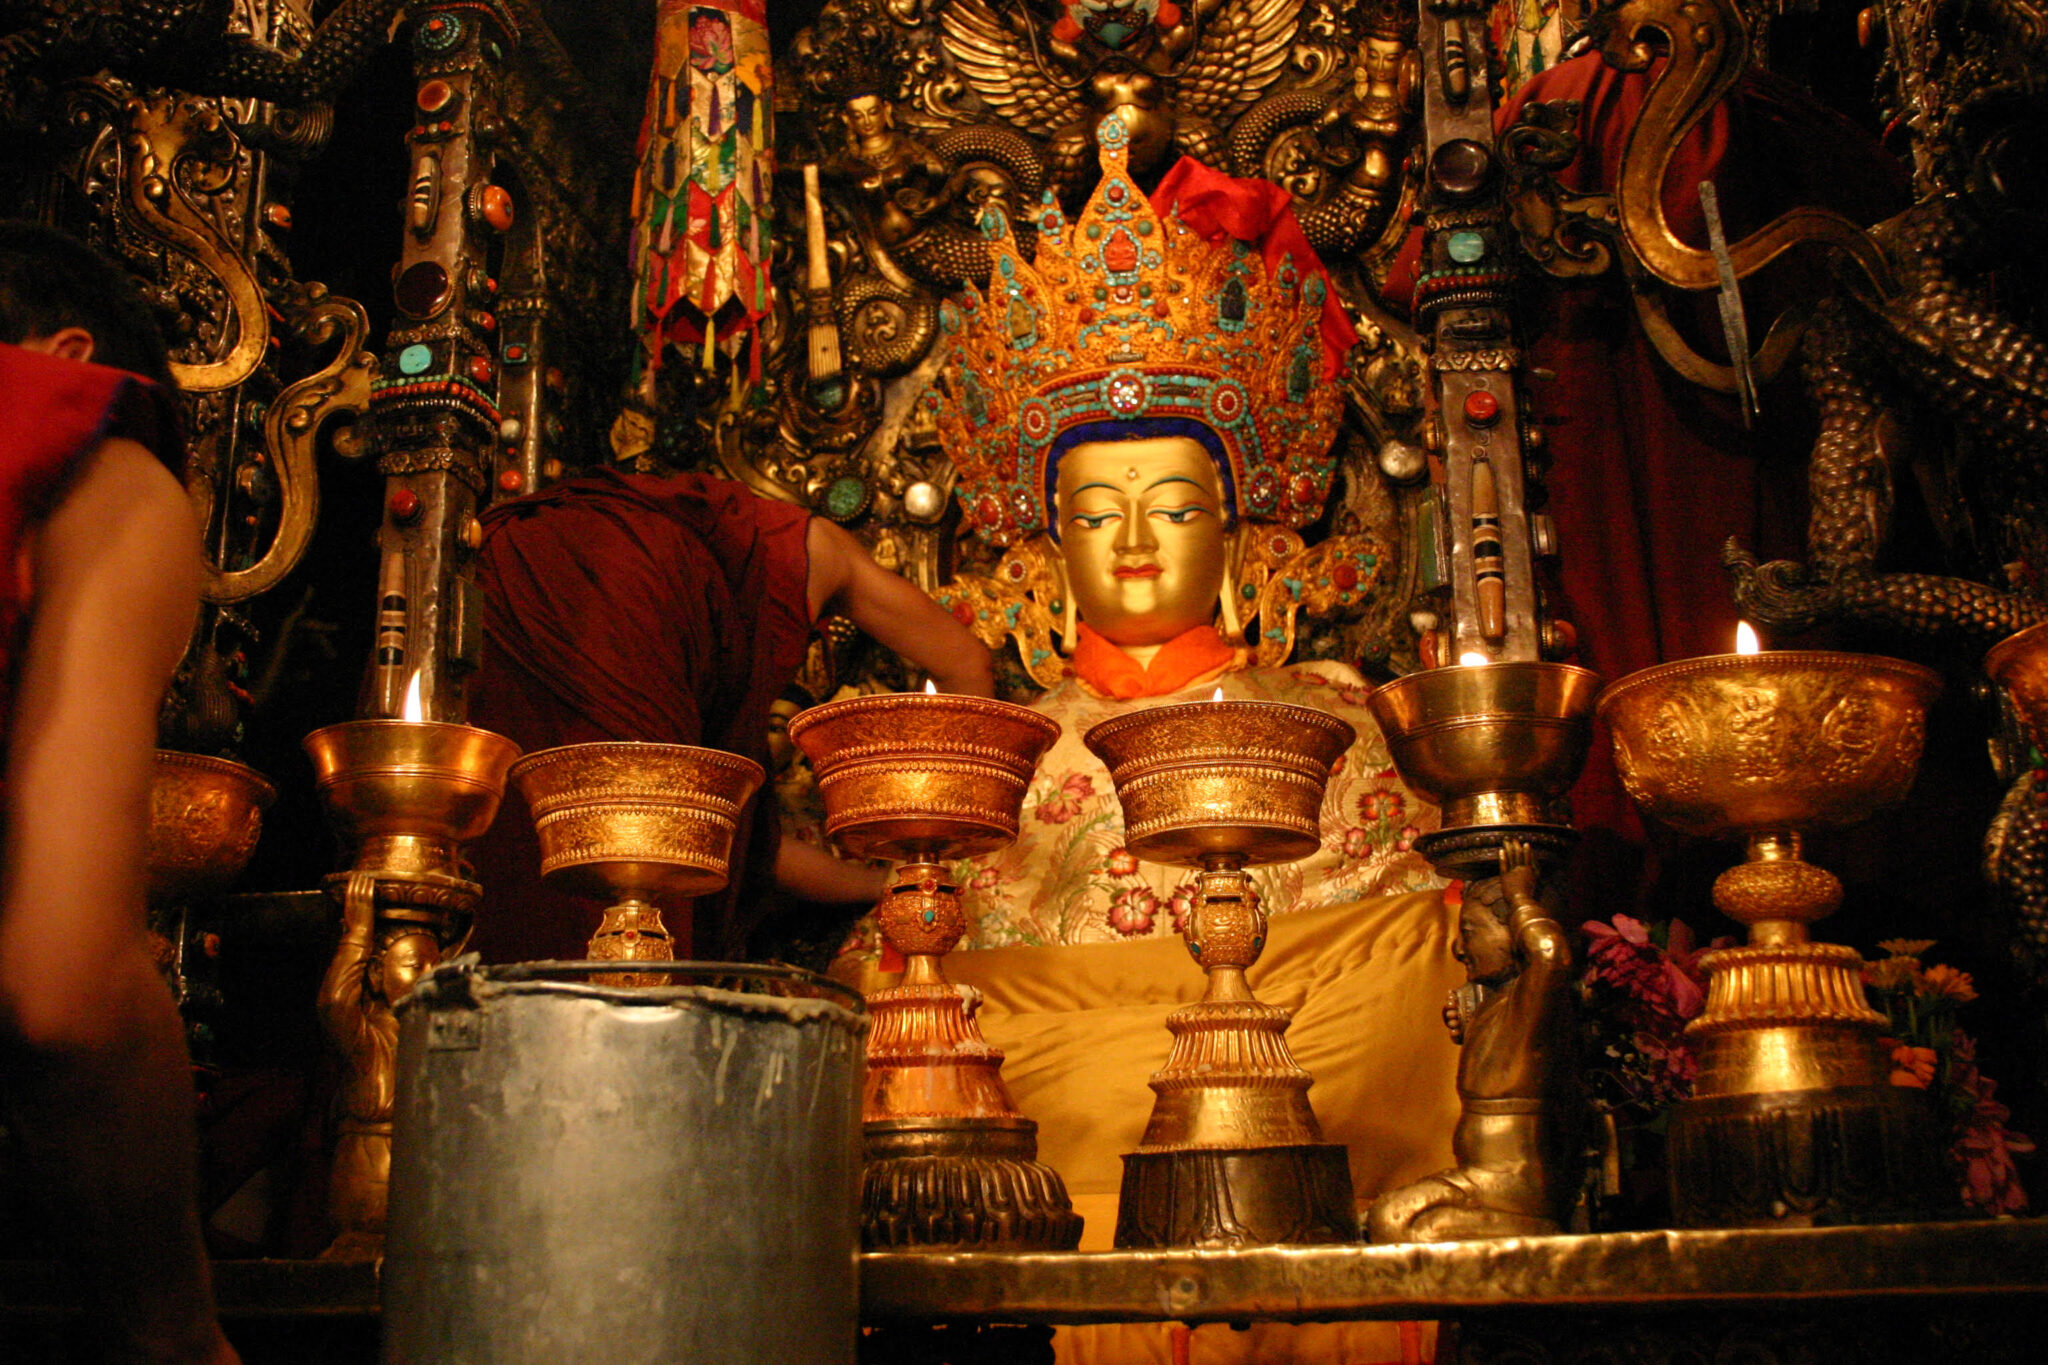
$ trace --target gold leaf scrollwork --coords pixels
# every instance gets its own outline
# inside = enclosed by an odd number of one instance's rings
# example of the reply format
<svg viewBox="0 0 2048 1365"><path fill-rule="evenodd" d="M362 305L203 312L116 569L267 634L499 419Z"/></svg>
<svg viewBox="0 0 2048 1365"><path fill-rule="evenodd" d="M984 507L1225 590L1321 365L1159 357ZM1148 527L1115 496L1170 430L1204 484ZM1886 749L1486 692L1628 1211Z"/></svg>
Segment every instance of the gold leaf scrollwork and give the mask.
<svg viewBox="0 0 2048 1365"><path fill-rule="evenodd" d="M376 360L366 348L369 321L359 303L328 294L318 298L296 317L295 334L313 346L338 342L333 358L324 367L286 387L268 407L263 423L264 442L278 485L281 507L277 534L257 562L244 569L228 570L209 563L201 591L206 602L223 605L246 600L269 590L294 569L309 546L318 520L319 496L316 454L319 435L331 418L357 416L367 408Z"/></svg>
<svg viewBox="0 0 2048 1365"><path fill-rule="evenodd" d="M1269 528L1257 530L1261 542L1248 549L1244 585L1256 584L1256 661L1259 667L1278 667L1294 652L1299 614L1305 610L1313 616L1351 613L1371 598L1389 571L1389 551L1380 541L1367 536L1339 535L1313 547L1301 548L1300 537L1293 536L1295 549L1283 557L1258 554L1277 547L1283 535Z"/></svg>
<svg viewBox="0 0 2048 1365"><path fill-rule="evenodd" d="M1055 547L1042 535L1021 543L1009 551L991 574L964 574L938 587L933 597L991 649L999 649L1013 640L1028 676L1042 688L1059 682L1066 668L1054 640L1065 614L1064 581Z"/></svg>
<svg viewBox="0 0 2048 1365"><path fill-rule="evenodd" d="M261 290L251 265L190 196L218 187L219 170L205 149L226 131L220 110L195 96L162 93L130 100L123 111L127 121L125 179L130 205L147 229L210 273L224 290L230 315L224 335L234 337L224 356L201 363L171 363L172 375L186 392L212 392L231 388L247 380L265 358L270 331Z"/></svg>

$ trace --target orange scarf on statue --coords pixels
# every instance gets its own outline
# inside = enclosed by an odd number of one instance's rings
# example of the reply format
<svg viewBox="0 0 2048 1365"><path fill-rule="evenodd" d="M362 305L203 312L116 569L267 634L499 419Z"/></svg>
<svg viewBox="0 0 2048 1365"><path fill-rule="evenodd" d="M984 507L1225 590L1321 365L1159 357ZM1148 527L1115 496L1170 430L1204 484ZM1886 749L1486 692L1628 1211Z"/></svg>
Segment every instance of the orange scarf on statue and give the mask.
<svg viewBox="0 0 2048 1365"><path fill-rule="evenodd" d="M1148 665L1139 665L1131 656L1084 623L1079 624L1078 641L1070 661L1073 673L1097 693L1122 700L1169 694L1237 661L1238 653L1211 624L1194 627L1164 644Z"/></svg>

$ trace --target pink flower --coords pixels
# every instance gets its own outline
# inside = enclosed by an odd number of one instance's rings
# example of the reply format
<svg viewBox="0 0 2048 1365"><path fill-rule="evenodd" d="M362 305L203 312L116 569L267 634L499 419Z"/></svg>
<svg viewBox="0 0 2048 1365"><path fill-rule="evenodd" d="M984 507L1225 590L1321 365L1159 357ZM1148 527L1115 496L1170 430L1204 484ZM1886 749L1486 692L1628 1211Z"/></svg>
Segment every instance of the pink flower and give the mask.
<svg viewBox="0 0 2048 1365"><path fill-rule="evenodd" d="M1399 791L1385 790L1374 790L1366 792L1359 800L1360 819L1368 823L1389 823L1401 819L1405 812L1405 802Z"/></svg>
<svg viewBox="0 0 2048 1365"><path fill-rule="evenodd" d="M1696 974L1698 956L1690 929L1674 920L1670 937L1672 952L1661 949L1652 941L1647 925L1629 916L1616 913L1611 924L1592 920L1582 926L1588 942L1588 980L1613 987L1628 999L1622 1013L1639 1028L1679 1022L1698 1016L1704 1004L1704 986Z"/></svg>
<svg viewBox="0 0 2048 1365"><path fill-rule="evenodd" d="M1000 879L999 873L992 867L984 867L976 872L968 884L970 889L983 890L995 886Z"/></svg>
<svg viewBox="0 0 2048 1365"><path fill-rule="evenodd" d="M724 20L707 16L697 18L692 24L690 32L692 64L700 70L709 73L721 72L731 67L734 57L734 48L731 30Z"/></svg>
<svg viewBox="0 0 2048 1365"><path fill-rule="evenodd" d="M1120 892L1112 902L1107 913L1108 924L1123 937L1132 937L1147 933L1153 928L1159 906L1158 898L1147 886L1136 886Z"/></svg>
<svg viewBox="0 0 2048 1365"><path fill-rule="evenodd" d="M1076 773L1068 776L1061 785L1057 793L1042 800L1036 810L1035 816L1039 821L1050 824L1064 824L1079 814L1083 806L1093 795L1093 781L1091 775Z"/></svg>
<svg viewBox="0 0 2048 1365"><path fill-rule="evenodd" d="M1193 879L1181 884L1172 891L1168 904L1173 929L1175 933L1185 935L1196 904L1199 884Z"/></svg>
<svg viewBox="0 0 2048 1365"><path fill-rule="evenodd" d="M1118 877L1128 877L1136 874L1139 864L1137 859L1125 847L1119 847L1111 851L1105 864L1105 869L1110 875Z"/></svg>
<svg viewBox="0 0 2048 1365"><path fill-rule="evenodd" d="M2036 1147L2032 1139L2004 1128L2011 1110L1994 1099L1996 1083L1972 1072L1976 1103L1964 1120L1950 1156L1963 1167L1962 1198L1968 1206L1991 1215L2012 1215L2024 1212L2029 1203L2020 1181L2013 1155L2032 1153Z"/></svg>
<svg viewBox="0 0 2048 1365"><path fill-rule="evenodd" d="M1421 832L1418 826L1406 825L1400 830L1394 845L1395 849L1400 852L1410 851Z"/></svg>
<svg viewBox="0 0 2048 1365"><path fill-rule="evenodd" d="M1370 686L1357 686L1343 685L1338 687L1338 694L1341 700L1350 705L1360 707L1367 706L1373 690Z"/></svg>
<svg viewBox="0 0 2048 1365"><path fill-rule="evenodd" d="M1354 826L1346 830L1342 837L1342 847L1346 856L1355 859L1366 859L1373 851L1374 846L1371 835L1362 828Z"/></svg>

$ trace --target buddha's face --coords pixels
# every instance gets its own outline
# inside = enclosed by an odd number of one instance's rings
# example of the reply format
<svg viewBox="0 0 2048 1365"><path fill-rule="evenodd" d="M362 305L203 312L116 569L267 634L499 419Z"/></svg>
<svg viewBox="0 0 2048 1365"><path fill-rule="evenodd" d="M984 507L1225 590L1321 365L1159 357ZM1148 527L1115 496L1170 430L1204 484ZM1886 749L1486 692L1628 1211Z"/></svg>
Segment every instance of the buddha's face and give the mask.
<svg viewBox="0 0 2048 1365"><path fill-rule="evenodd" d="M856 137L867 138L881 135L891 128L893 111L887 101L876 95L860 95L845 102L844 110L848 128Z"/></svg>
<svg viewBox="0 0 2048 1365"><path fill-rule="evenodd" d="M1211 456L1199 442L1183 436L1116 442L1088 442L1073 447L1060 460L1055 491L1062 557L1079 616L1110 642L1127 647L1157 646L1214 619L1225 568L1228 543L1219 478Z"/></svg>

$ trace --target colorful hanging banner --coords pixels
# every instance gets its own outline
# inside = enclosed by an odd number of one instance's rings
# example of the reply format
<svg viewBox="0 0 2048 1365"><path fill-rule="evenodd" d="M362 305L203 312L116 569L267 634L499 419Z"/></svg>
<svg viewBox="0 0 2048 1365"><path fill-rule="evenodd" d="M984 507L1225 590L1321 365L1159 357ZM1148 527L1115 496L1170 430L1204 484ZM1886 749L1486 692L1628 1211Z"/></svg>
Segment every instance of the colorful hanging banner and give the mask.
<svg viewBox="0 0 2048 1365"><path fill-rule="evenodd" d="M714 346L735 357L771 308L770 249L774 163L772 70L764 0L659 0L653 65L639 144L632 205L635 290L631 323L641 342L635 377L658 367L664 343L693 348L704 367L712 366ZM756 344L748 372L758 378L760 359Z"/></svg>

